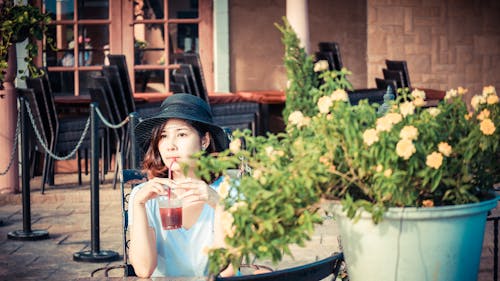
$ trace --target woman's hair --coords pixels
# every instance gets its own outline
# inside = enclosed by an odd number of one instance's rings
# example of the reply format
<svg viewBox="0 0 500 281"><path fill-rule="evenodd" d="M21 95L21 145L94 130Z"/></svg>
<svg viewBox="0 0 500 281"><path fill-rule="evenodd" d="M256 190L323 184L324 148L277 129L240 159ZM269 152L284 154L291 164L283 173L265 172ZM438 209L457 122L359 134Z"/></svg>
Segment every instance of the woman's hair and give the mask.
<svg viewBox="0 0 500 281"><path fill-rule="evenodd" d="M167 122L165 122L157 126L152 129L151 141L147 150L144 156L142 164L143 168L143 172L147 173L149 177L168 177L168 167L163 163L158 146L161 136L163 128ZM192 126L199 134L200 138L204 137L207 132L210 133L207 127L203 124L195 121L181 119L185 122ZM211 135L210 136L210 145L206 148L205 153L211 153L215 151Z"/></svg>

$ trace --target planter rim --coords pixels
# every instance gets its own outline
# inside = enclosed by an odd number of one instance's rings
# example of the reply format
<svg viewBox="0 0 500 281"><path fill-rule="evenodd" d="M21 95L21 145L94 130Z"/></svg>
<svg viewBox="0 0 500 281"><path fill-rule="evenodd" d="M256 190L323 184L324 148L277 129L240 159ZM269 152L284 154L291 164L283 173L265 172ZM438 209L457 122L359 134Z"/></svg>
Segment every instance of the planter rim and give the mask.
<svg viewBox="0 0 500 281"><path fill-rule="evenodd" d="M462 204L458 205L442 206L428 208L422 207L391 207L384 213L383 220L388 219L421 219L424 217L431 219L441 217L456 217L460 216L486 212L496 207L499 200L500 200L500 196L495 194L494 198L476 203ZM333 204L333 209L336 213L345 215L345 213L342 209L342 205L338 201ZM372 214L363 210L359 218L371 218Z"/></svg>

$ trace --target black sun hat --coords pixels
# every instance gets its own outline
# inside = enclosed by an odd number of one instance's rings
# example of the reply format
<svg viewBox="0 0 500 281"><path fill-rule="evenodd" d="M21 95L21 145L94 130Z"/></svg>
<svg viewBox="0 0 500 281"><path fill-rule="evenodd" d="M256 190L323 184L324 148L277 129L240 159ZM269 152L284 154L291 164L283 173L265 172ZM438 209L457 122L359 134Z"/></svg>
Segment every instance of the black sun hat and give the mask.
<svg viewBox="0 0 500 281"><path fill-rule="evenodd" d="M145 151L149 145L153 128L164 123L169 119L173 118L193 121L198 122L206 126L211 135L215 145L215 151L219 152L225 150L228 146L228 139L226 134L222 128L213 123L211 111L207 103L200 98L190 94L174 94L163 101L158 113L143 120L138 123L135 128L135 132L138 143Z"/></svg>

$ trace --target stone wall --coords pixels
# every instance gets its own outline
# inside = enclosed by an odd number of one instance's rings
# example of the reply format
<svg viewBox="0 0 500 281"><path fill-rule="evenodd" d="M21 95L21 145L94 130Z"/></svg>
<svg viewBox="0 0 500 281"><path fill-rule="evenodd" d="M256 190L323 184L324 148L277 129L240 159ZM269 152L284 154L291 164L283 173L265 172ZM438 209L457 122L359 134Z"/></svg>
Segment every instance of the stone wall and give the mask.
<svg viewBox="0 0 500 281"><path fill-rule="evenodd" d="M484 85L494 85L500 91L500 1L494 0L413 0L368 0L368 41L367 63L368 69L367 82L369 86L374 86L374 77L381 77L385 59L407 60L412 85L417 86L444 90L461 86L468 87L471 93L479 93Z"/></svg>

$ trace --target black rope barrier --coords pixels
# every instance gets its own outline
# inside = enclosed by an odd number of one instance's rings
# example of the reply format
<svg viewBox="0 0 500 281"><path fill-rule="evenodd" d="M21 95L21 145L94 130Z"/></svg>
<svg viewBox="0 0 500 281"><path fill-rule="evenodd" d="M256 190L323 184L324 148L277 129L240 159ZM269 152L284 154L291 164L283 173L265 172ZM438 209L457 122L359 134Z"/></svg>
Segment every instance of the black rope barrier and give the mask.
<svg viewBox="0 0 500 281"><path fill-rule="evenodd" d="M91 200L91 250L77 252L73 254L73 261L90 262L111 262L119 259L119 253L109 250L100 250L100 239L99 235L100 231L99 220L99 138L98 134L99 124L99 116L97 116L97 103L90 103L91 135L91 194L90 192Z"/></svg>
<svg viewBox="0 0 500 281"><path fill-rule="evenodd" d="M8 238L14 240L26 240L30 241L46 239L49 238L49 233L44 230L31 230L31 217L30 194L30 183L29 164L29 153L27 129L28 129L28 123L25 105L25 98L21 95L17 98L19 99L21 119L20 130L21 155L22 171L22 206L23 228L22 230L16 230L8 233Z"/></svg>

